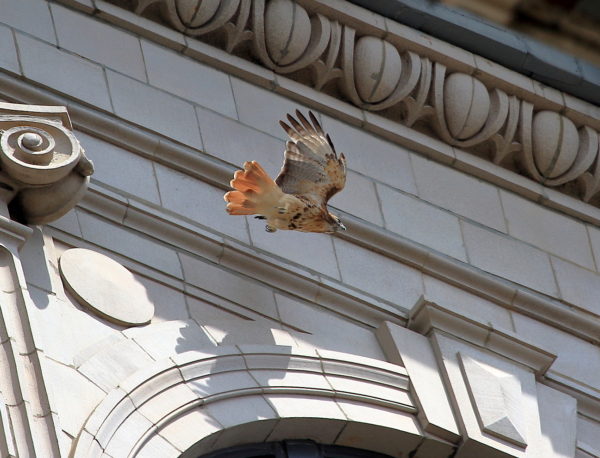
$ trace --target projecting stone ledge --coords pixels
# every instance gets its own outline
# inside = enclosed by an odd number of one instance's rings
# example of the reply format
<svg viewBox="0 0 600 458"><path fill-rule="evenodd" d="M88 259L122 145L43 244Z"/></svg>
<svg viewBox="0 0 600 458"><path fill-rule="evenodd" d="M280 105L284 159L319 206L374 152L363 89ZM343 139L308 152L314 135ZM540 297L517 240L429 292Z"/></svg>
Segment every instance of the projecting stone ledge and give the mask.
<svg viewBox="0 0 600 458"><path fill-rule="evenodd" d="M72 131L72 126L66 108L60 107L12 104L0 102L0 214L25 224L43 224L57 219L73 208L82 197L88 185L89 177L93 172L93 164L87 159L81 146Z"/></svg>

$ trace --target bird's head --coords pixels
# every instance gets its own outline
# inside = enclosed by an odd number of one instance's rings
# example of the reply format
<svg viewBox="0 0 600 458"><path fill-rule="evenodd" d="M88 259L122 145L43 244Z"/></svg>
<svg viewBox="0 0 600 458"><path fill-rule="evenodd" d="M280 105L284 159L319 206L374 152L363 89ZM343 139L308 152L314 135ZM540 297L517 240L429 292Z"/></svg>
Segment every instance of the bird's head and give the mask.
<svg viewBox="0 0 600 458"><path fill-rule="evenodd" d="M328 213L328 217L327 219L330 225L330 230L327 232L333 233L341 230L345 232L346 228L339 218L331 213Z"/></svg>

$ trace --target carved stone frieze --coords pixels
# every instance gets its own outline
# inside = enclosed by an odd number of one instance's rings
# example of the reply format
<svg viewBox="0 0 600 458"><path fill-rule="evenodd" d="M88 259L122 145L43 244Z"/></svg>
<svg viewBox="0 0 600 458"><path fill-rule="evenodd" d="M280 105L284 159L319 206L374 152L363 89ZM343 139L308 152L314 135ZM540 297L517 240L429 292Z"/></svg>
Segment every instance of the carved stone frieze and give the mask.
<svg viewBox="0 0 600 458"><path fill-rule="evenodd" d="M65 107L47 107L4 103L0 103L0 180L1 196L12 218L26 224L42 224L58 218L63 215L77 203L84 193L94 166L86 157L82 148L72 131L72 127Z"/></svg>
<svg viewBox="0 0 600 458"><path fill-rule="evenodd" d="M520 92L491 87L479 79L474 68L467 74L463 65L455 66L412 51L416 47L396 36L392 39L386 30L375 30L372 24L361 28L360 21L337 15L326 16L328 9L318 2L286 0L133 0L136 14L156 18L156 12L167 24L185 34L219 47L230 53L259 63L272 71L349 102L363 110L370 111L441 139L450 144L549 186L596 205L600 204L600 168L597 125L589 126L540 104ZM117 1L125 6L131 3Z"/></svg>

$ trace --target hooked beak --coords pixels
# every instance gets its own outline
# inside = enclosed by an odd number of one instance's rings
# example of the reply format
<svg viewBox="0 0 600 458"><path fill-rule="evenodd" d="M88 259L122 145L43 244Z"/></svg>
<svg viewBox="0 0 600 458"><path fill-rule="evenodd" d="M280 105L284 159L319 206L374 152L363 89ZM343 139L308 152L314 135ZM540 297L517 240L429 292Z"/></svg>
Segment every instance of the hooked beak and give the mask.
<svg viewBox="0 0 600 458"><path fill-rule="evenodd" d="M338 225L341 230L346 231L347 229L345 225L340 222L339 221Z"/></svg>

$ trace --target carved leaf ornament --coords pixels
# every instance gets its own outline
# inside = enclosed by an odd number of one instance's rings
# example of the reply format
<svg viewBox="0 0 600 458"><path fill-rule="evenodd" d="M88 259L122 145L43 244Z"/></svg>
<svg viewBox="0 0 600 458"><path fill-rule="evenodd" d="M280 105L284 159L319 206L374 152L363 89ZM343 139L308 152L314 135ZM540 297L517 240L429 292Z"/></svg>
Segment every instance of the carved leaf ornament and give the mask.
<svg viewBox="0 0 600 458"><path fill-rule="evenodd" d="M486 158L502 166L524 174L545 185L554 187L568 185L565 190L588 202L600 193L600 162L598 158L598 132L588 126L575 124L571 119L557 112L537 109L529 102L497 88L488 88L475 76L450 70L444 65L405 49L381 37L364 34L349 25L312 11L292 0L137 0L135 12L142 15L151 4L158 3L164 20L182 33L220 45L227 51L259 62L273 71L344 99L364 110L376 112L429 134L434 133L445 142Z"/></svg>

